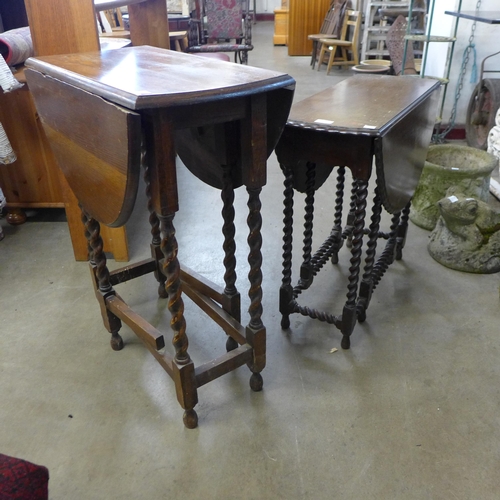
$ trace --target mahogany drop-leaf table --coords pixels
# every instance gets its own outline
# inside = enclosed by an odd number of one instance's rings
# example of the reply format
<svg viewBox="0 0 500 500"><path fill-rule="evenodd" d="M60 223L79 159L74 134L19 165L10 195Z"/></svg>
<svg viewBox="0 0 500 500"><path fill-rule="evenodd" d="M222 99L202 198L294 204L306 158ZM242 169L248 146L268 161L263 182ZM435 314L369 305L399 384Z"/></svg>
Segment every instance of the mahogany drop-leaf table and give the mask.
<svg viewBox="0 0 500 500"><path fill-rule="evenodd" d="M282 285L280 289L280 311L282 315L282 328L287 329L290 325L290 314L297 313L332 324L342 332L341 346L346 349L350 347L350 337L357 322L365 320L372 293L390 264L401 256L407 230L409 205L423 168L435 121L439 81L419 78L372 75L359 75L347 79L332 87L293 105L288 122L276 148L276 153L285 177L284 205L283 268ZM313 284L314 278L329 260L337 265L339 251L345 241L351 252L346 301L339 315L302 305L298 301L299 295ZM332 198L333 227L327 238L313 254L312 242L316 192L324 183L335 168L337 175L336 193ZM292 251L294 190L305 194L305 206L302 261L299 281L292 287ZM365 222L369 181L373 168L375 162L376 185L369 228L365 229ZM343 221L344 188L346 168L350 169L353 178L348 215ZM380 231L382 206L393 216L389 233ZM375 255L378 238L386 239L387 243L380 255ZM360 279L363 250L365 250L365 265ZM324 212L330 207L321 206Z"/></svg>
<svg viewBox="0 0 500 500"><path fill-rule="evenodd" d="M52 56L28 59L26 74L41 119L58 162L81 205L89 248L91 272L105 327L110 332L112 349L119 350L124 346L119 331L123 322L133 330L174 381L178 400L184 411L184 424L189 428L197 427L198 417L194 408L198 401L197 388L245 364L251 369L251 389L258 392L262 387L261 372L266 362L266 331L261 319L262 311L261 235L260 192L266 181L266 161L275 146L285 124L293 97L295 80L284 74L147 46L141 46L112 51ZM218 286L191 270L180 265L173 221L178 205L175 154L198 178L221 191L224 241L224 287ZM144 164L152 238L151 258L112 272L108 270L99 232L101 223L114 227L123 225L128 219L134 206L139 181L140 163ZM173 336L173 356L166 348L163 334L132 310L115 291L116 285L153 272L159 284L159 296L168 300ZM197 367L189 355L182 293L190 297L228 336L223 355ZM233 191L244 184L248 192L249 326L242 327L240 317L240 296L236 287Z"/></svg>

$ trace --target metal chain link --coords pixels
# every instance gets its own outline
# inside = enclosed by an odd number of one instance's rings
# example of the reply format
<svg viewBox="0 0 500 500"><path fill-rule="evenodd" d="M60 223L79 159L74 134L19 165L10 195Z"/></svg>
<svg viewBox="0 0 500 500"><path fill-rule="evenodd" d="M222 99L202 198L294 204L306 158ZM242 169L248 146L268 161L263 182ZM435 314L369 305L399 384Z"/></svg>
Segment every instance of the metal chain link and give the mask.
<svg viewBox="0 0 500 500"><path fill-rule="evenodd" d="M474 40L477 21L474 21L471 28L471 33L469 37L468 44L464 51L458 82L455 94L453 106L450 114L450 118L446 129L442 132L433 136L432 141L434 143L443 143L447 135L454 127L456 118L458 101L459 101L463 87L463 81L467 71L467 67L469 62L470 54L475 48ZM475 12L477 14L481 5L482 0L478 0L476 5Z"/></svg>

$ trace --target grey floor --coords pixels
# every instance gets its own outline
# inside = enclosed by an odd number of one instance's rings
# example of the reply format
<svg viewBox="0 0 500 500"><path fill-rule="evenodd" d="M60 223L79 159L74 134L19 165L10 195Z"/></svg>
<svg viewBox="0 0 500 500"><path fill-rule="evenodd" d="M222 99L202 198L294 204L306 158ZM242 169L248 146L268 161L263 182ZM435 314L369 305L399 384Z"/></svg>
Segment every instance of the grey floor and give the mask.
<svg viewBox="0 0 500 500"><path fill-rule="evenodd" d="M500 380L499 275L470 275L446 269L431 259L426 249L429 233L411 224L403 260L393 264L375 292L366 322L355 327L350 351L340 350L340 334L335 328L301 316L293 316L290 331L281 331L277 297L281 276L282 177L274 156L270 158L268 183L263 192L264 322L267 327L268 354L262 393L250 392L246 366L199 389L199 428L185 430L172 382L127 326L121 330L127 346L120 352L111 351L90 283L87 265L73 260L67 227L56 211L38 212L23 226L12 227L0 219L6 237L0 244L0 452L48 466L51 500L138 499L496 499L500 498ZM180 209L176 221L181 260L220 284L220 195L195 179L179 165ZM307 57L288 58L286 48L272 46L272 22L254 25L255 50L249 56L253 65L285 71L297 79L297 100L312 94L348 76L350 71L312 72ZM225 337L186 298L186 314L191 354L197 365L224 352ZM168 313L165 302L157 299L154 278L146 277L119 287L121 296L152 323L168 333ZM306 300L340 314L348 265L348 255L343 255L338 269L326 269ZM148 256L149 239L144 204L140 203L127 227L133 261ZM236 193L239 288L246 290L246 193ZM331 225L333 187L329 183L318 193L315 235L322 237ZM249 304L244 294L244 312Z"/></svg>

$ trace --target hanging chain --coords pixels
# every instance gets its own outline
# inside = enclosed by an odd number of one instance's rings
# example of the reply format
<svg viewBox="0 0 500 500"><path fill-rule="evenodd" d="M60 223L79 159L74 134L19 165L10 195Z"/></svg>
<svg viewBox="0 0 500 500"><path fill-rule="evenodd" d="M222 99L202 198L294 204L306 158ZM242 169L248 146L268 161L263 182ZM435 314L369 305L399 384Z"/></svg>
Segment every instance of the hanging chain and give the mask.
<svg viewBox="0 0 500 500"><path fill-rule="evenodd" d="M470 57L471 52L474 52L473 75L476 73L476 56L474 40L477 21L474 21L471 28L471 33L469 37L468 44L464 51L462 61L459 77L449 121L446 129L442 132L433 136L432 141L434 143L443 143L447 134L454 128L456 118L458 101L459 101L463 87L463 83ZM477 16L482 0L478 0L476 5L475 12ZM472 80L475 81L476 77L475 75Z"/></svg>

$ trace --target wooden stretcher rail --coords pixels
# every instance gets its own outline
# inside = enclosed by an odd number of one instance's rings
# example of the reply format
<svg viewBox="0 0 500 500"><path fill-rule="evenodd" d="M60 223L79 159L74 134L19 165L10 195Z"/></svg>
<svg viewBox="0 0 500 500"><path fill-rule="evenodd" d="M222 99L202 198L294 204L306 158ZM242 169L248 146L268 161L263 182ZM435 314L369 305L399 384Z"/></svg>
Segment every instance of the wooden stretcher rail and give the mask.
<svg viewBox="0 0 500 500"><path fill-rule="evenodd" d="M145 345L153 356L158 362L162 368L166 371L171 378L175 377L174 376L174 367L173 369L174 363L173 358L171 354L165 351L164 352L160 352L151 345L147 343Z"/></svg>
<svg viewBox="0 0 500 500"><path fill-rule="evenodd" d="M183 292L214 321L229 335L241 345L246 344L245 328L239 323L228 313L212 300L194 289L186 282L182 279L183 288Z"/></svg>
<svg viewBox="0 0 500 500"><path fill-rule="evenodd" d="M149 258L131 265L124 267L114 271L110 272L110 283L114 286L120 283L122 283L155 271L157 267L156 260Z"/></svg>
<svg viewBox="0 0 500 500"><path fill-rule="evenodd" d="M223 355L218 358L196 368L195 369L195 377L197 387L200 387L211 381L216 379L221 376L232 371L248 362L252 362L253 352L253 348L247 344L239 347Z"/></svg>
<svg viewBox="0 0 500 500"><path fill-rule="evenodd" d="M162 349L165 345L163 334L131 309L122 299L115 295L112 295L106 299L106 307L116 316L132 329L141 340L146 344L157 350Z"/></svg>
<svg viewBox="0 0 500 500"><path fill-rule="evenodd" d="M185 265L181 264L181 279L191 286L196 288L203 294L209 297L214 300L220 304L223 300L224 294L222 287L218 286Z"/></svg>

